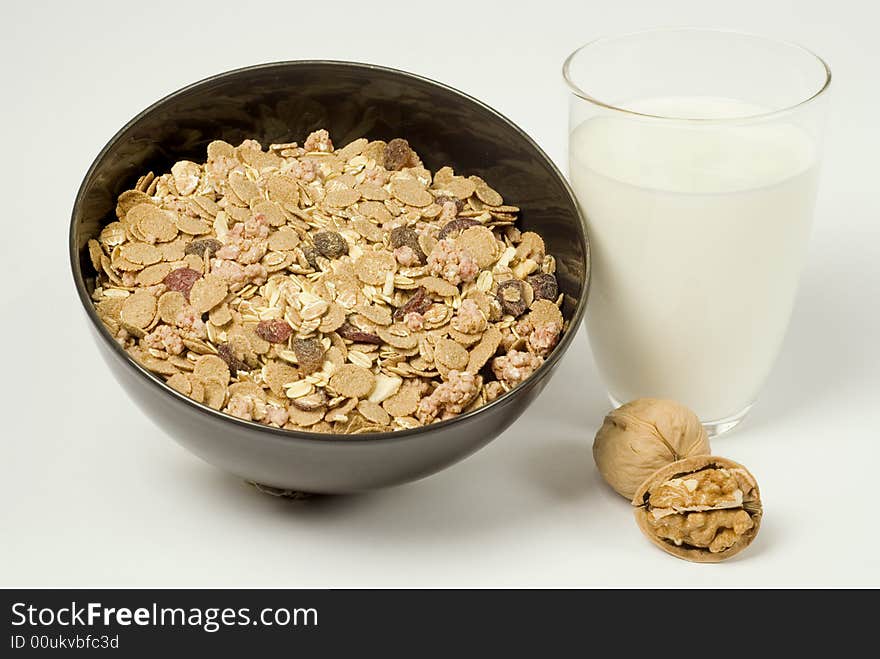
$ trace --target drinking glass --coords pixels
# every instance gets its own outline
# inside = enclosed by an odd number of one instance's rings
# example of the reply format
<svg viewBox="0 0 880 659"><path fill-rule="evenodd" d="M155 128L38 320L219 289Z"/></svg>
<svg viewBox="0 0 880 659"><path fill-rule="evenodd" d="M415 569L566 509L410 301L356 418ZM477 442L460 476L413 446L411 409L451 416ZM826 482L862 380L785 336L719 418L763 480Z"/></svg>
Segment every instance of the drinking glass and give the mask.
<svg viewBox="0 0 880 659"><path fill-rule="evenodd" d="M614 404L645 396L675 399L695 410L711 436L730 430L747 415L777 356L789 319L809 240L821 155L822 136L832 74L824 60L801 46L741 33L698 29L664 29L599 39L574 51L563 66L570 92L569 176L589 226L593 257L587 329L597 367Z"/></svg>

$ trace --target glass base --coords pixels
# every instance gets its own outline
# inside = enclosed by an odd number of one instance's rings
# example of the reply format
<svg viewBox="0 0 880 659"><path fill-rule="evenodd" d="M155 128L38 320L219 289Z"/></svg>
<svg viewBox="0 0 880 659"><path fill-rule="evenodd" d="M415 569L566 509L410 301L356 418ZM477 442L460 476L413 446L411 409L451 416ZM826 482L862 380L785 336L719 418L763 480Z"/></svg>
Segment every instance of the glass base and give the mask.
<svg viewBox="0 0 880 659"><path fill-rule="evenodd" d="M736 414L717 420L704 421L700 420L705 429L709 438L714 438L730 432L742 422L752 408L753 404L749 404ZM623 404L615 399L612 395L608 394L609 399L615 408Z"/></svg>

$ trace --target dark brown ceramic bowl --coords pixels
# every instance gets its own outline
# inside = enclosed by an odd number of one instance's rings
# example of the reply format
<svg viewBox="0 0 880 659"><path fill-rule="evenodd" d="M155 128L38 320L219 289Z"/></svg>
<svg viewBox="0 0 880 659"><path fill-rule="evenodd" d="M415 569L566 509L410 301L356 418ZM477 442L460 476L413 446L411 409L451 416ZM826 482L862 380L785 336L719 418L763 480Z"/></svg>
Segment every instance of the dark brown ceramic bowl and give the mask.
<svg viewBox="0 0 880 659"><path fill-rule="evenodd" d="M403 483L435 473L481 448L512 424L536 397L572 341L584 314L589 282L589 246L585 223L567 181L537 144L509 120L477 100L444 85L405 72L364 64L328 61L295 61L254 66L217 75L175 92L138 114L107 143L88 171L75 199L70 230L70 257L75 285L99 349L110 370L135 403L178 443L213 465L243 478L279 488L320 493L356 492ZM85 245L113 215L116 195L132 186L141 172L166 172L177 159L204 160L207 143L218 138L235 144L250 137L264 144L302 140L311 130L326 127L338 145L363 136L378 139L407 138L431 170L450 163L457 172L482 176L510 202L522 207L522 226L540 233L557 259L559 284L565 299L563 312L571 327L544 365L525 383L478 410L425 427L390 433L349 436L286 431L236 419L211 409L177 393L129 358L99 321L89 297L95 282Z"/></svg>

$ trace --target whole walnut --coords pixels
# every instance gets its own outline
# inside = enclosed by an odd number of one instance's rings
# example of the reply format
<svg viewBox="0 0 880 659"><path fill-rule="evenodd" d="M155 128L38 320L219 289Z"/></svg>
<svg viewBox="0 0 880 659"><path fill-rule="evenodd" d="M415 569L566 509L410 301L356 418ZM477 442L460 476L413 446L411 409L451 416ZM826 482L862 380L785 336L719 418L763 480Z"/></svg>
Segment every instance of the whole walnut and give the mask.
<svg viewBox="0 0 880 659"><path fill-rule="evenodd" d="M597 467L608 484L624 497L631 500L639 485L660 468L687 457L710 454L710 447L707 435L695 413L675 401L645 398L627 403L609 413L595 436L593 454Z"/></svg>

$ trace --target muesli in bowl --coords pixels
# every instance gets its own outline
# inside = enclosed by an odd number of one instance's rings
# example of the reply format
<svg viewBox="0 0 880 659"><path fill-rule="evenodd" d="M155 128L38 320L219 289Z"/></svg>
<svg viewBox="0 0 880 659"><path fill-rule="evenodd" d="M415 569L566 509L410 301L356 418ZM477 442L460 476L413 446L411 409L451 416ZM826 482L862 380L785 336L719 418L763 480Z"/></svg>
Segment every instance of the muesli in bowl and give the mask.
<svg viewBox="0 0 880 659"><path fill-rule="evenodd" d="M179 161L165 174L144 173L132 189L119 194L113 220L87 245L97 276L92 298L99 317L124 349L141 365L193 400L238 418L280 428L318 433L357 434L414 428L476 409L523 382L544 362L566 328L555 274L556 264L538 233L517 229L517 206L509 205L481 177L456 174L449 165L430 172L405 139L377 140L358 139L336 149L327 130L316 130L301 143L270 144L267 150L250 138L236 146L220 140L208 144L206 162Z"/></svg>

